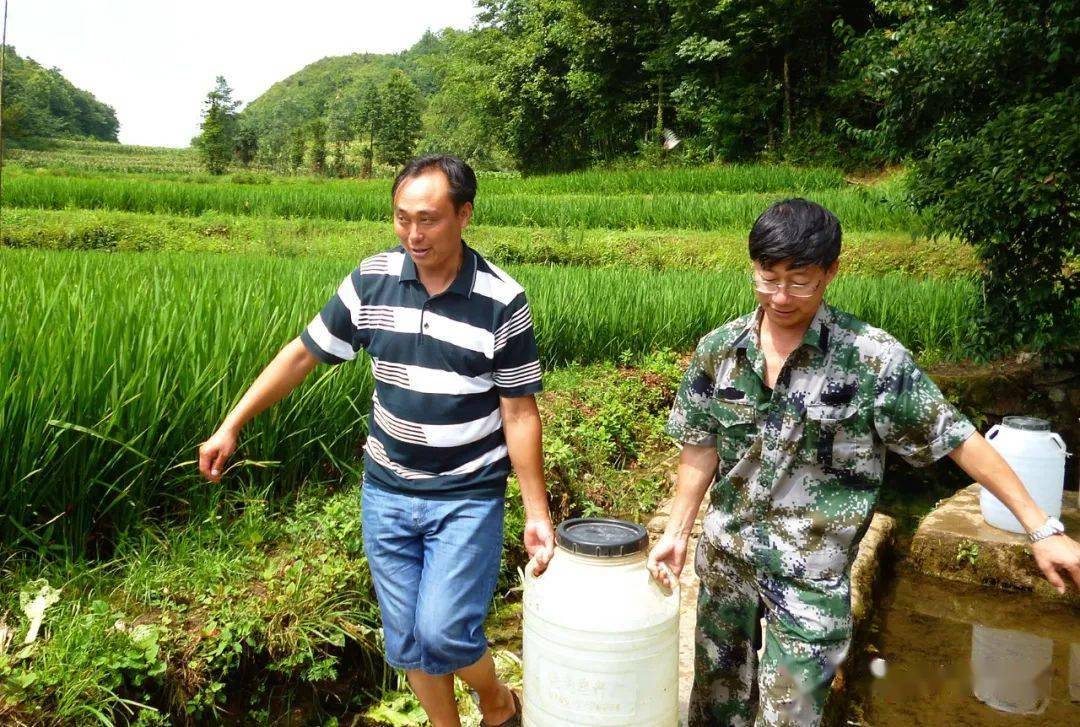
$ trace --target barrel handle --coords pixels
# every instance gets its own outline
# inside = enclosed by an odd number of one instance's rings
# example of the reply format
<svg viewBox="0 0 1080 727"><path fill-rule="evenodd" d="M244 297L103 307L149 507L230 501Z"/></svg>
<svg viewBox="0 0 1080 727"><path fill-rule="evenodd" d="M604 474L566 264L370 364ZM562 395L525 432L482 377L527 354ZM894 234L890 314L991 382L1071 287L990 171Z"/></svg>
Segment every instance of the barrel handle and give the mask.
<svg viewBox="0 0 1080 727"><path fill-rule="evenodd" d="M991 427L987 432L984 439L992 440L996 435L1002 426L998 424Z"/></svg>
<svg viewBox="0 0 1080 727"><path fill-rule="evenodd" d="M1067 448L1065 444L1060 435L1054 432L1050 432L1050 440L1054 442L1060 449L1066 453L1066 456L1068 456Z"/></svg>
<svg viewBox="0 0 1080 727"><path fill-rule="evenodd" d="M535 555L527 563L524 570L525 580L527 581L536 579L535 568L538 564Z"/></svg>
<svg viewBox="0 0 1080 727"><path fill-rule="evenodd" d="M681 596L681 584L678 578L677 579L666 563L659 562L658 565L673 585L671 589L673 595L678 601Z"/></svg>

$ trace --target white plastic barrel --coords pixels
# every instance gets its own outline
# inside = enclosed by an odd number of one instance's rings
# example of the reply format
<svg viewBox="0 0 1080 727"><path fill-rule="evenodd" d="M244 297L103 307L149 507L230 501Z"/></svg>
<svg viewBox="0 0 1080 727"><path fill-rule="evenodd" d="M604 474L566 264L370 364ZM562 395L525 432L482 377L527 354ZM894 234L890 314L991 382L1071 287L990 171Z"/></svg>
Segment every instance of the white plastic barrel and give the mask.
<svg viewBox="0 0 1080 727"><path fill-rule="evenodd" d="M977 699L997 710L1017 714L1040 714L1045 711L1050 699L1053 641L1033 634L974 625L972 635L971 667L973 672L974 692Z"/></svg>
<svg viewBox="0 0 1080 727"><path fill-rule="evenodd" d="M566 520L556 532L557 547L545 573L533 577L531 562L526 570L524 588L523 670L524 674L523 724L529 727L599 726L678 727L678 641L679 591L664 588L653 579L646 567L647 532L640 525L599 518Z"/></svg>
<svg viewBox="0 0 1080 727"><path fill-rule="evenodd" d="M1060 436L1050 430L1050 424L1045 420L1029 417L1010 416L1004 418L1002 424L992 427L985 437L1016 473L1033 499L1049 515L1060 518L1064 483L1066 448ZM988 524L1014 533L1024 533L1025 529L1006 507L984 487L979 495L982 515Z"/></svg>

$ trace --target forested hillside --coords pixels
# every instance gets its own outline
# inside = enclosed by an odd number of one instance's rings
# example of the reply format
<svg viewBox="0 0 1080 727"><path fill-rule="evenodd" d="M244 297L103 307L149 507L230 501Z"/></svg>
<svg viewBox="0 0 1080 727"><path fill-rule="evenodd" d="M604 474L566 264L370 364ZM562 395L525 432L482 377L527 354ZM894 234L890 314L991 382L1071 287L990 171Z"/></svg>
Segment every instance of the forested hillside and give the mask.
<svg viewBox="0 0 1080 727"><path fill-rule="evenodd" d="M6 138L46 137L53 138L90 138L105 141L117 141L119 125L115 111L112 107L100 101L90 92L76 87L55 68L46 68L31 58L22 58L13 48L7 47L4 61L2 134Z"/></svg>

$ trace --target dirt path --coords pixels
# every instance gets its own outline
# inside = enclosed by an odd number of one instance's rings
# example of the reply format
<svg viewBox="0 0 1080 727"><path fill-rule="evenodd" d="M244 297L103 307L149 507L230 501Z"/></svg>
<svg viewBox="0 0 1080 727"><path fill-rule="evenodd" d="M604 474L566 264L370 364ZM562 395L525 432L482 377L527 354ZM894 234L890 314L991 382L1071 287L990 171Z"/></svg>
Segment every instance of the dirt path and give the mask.
<svg viewBox="0 0 1080 727"><path fill-rule="evenodd" d="M693 683L696 618L696 609L699 581L694 571L694 559L697 542L701 532L701 519L705 508L703 503L690 540L687 560L680 576L681 602L679 632L679 704L680 724L686 725L690 692ZM660 509L657 514L647 525L653 539L659 537L667 523L670 504L668 500Z"/></svg>
<svg viewBox="0 0 1080 727"><path fill-rule="evenodd" d="M690 692L693 683L696 618L696 608L699 580L694 573L694 557L696 549L697 535L691 538L691 548L685 568L680 576L681 592L681 602L679 648L679 704L680 724L686 725Z"/></svg>

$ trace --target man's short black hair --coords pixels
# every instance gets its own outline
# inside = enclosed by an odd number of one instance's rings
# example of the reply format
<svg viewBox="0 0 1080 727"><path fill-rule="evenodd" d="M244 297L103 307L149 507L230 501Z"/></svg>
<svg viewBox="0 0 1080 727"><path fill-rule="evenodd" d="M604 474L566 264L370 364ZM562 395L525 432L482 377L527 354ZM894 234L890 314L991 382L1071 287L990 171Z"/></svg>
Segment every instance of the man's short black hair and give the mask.
<svg viewBox="0 0 1080 727"><path fill-rule="evenodd" d="M449 155L430 155L413 159L399 172L394 181L391 194L393 200L400 185L406 178L415 178L432 169L440 169L448 179L451 197L455 210L459 210L464 203L474 201L477 188L477 179L474 171L469 165L457 157Z"/></svg>
<svg viewBox="0 0 1080 727"><path fill-rule="evenodd" d="M794 198L777 202L764 211L756 220L749 235L749 253L752 260L766 267L788 259L793 269L817 264L826 269L838 258L841 250L841 226L836 216L820 205L801 198Z"/></svg>

